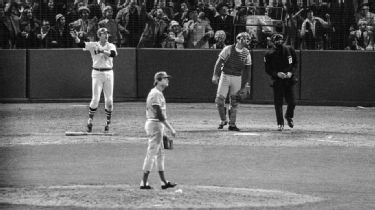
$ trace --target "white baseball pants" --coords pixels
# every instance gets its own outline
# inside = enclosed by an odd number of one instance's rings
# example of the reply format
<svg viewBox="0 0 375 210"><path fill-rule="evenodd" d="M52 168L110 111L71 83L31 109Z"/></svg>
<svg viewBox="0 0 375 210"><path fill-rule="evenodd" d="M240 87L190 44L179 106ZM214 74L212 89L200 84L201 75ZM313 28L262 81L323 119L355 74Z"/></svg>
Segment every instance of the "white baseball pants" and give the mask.
<svg viewBox="0 0 375 210"><path fill-rule="evenodd" d="M148 146L146 156L144 160L143 169L144 172L151 171L155 162L156 166L156 167L158 171L164 171L164 163L165 155L163 143L163 139L164 127L165 127L161 122L157 121L147 120L145 124L145 130L147 135L149 139L148 142Z"/></svg>
<svg viewBox="0 0 375 210"><path fill-rule="evenodd" d="M101 93L103 90L105 102L105 109L112 111L113 109L113 93L114 79L114 75L113 70L107 71L102 71L104 72L93 70L92 73L92 99L90 103L90 107L93 108L97 108L100 100Z"/></svg>

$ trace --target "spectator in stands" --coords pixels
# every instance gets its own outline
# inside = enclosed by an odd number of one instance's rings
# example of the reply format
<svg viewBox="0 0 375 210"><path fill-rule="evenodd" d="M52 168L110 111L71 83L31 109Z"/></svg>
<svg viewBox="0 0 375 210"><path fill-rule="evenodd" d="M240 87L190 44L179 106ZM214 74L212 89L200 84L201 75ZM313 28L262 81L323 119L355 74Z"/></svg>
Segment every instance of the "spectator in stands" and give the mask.
<svg viewBox="0 0 375 210"><path fill-rule="evenodd" d="M234 21L234 17L228 14L229 7L228 5L224 3L220 3L216 8L216 9L219 14L219 15L215 17L213 22L212 25L214 31L222 30L225 31L226 35L226 44L228 45L233 44L233 33Z"/></svg>
<svg viewBox="0 0 375 210"><path fill-rule="evenodd" d="M358 45L358 40L356 36L351 35L349 38L349 40L350 44L344 49L347 50L364 50L364 48L362 48L362 47Z"/></svg>
<svg viewBox="0 0 375 210"><path fill-rule="evenodd" d="M34 17L31 9L29 8L23 10L20 20L20 28L21 32L18 38L17 43L17 48L33 48L37 46L36 43L36 37L37 31L40 27L40 22L35 18Z"/></svg>
<svg viewBox="0 0 375 210"><path fill-rule="evenodd" d="M119 11L124 8L125 8L129 5L131 1L129 0L118 0L117 3L117 10Z"/></svg>
<svg viewBox="0 0 375 210"><path fill-rule="evenodd" d="M121 47L136 47L139 41L144 25L140 16L141 8L136 4L136 0L131 0L130 4L126 7L121 9L117 14L116 18L121 36Z"/></svg>
<svg viewBox="0 0 375 210"><path fill-rule="evenodd" d="M100 21L99 20L98 26L99 24L99 28L105 28L107 29L109 34L110 34L109 38L109 42L110 42L119 47L121 43L120 35L118 25L113 17L113 10L111 6L106 6L104 9L104 19Z"/></svg>
<svg viewBox="0 0 375 210"><path fill-rule="evenodd" d="M177 21L173 20L172 20L170 24L170 27L168 36L165 40L164 48L170 48L183 49L184 47L184 37L183 33L182 28Z"/></svg>
<svg viewBox="0 0 375 210"><path fill-rule="evenodd" d="M306 49L312 49L310 50L318 49L319 46L317 42L317 38L316 33L317 33L316 29L317 23L321 23L322 27L326 28L330 27L330 22L325 22L322 18L318 17L314 17L313 11L310 9L306 10L307 16L306 18L302 24L301 29L301 35L305 50Z"/></svg>
<svg viewBox="0 0 375 210"><path fill-rule="evenodd" d="M44 20L48 20L51 26L54 26L56 22L55 18L58 13L60 13L60 11L58 11L54 0L48 0L47 4L46 5L42 5L43 10L42 11L42 19Z"/></svg>
<svg viewBox="0 0 375 210"><path fill-rule="evenodd" d="M239 7L235 17L234 18L235 35L236 34L243 32L246 32L246 28L247 14L247 8L245 7Z"/></svg>
<svg viewBox="0 0 375 210"><path fill-rule="evenodd" d="M358 9L358 13L356 15L356 23L359 23L359 21L364 21L367 23L368 29L368 30L373 31L374 31L375 23L375 14L370 12L370 8L368 3L364 3L360 5Z"/></svg>
<svg viewBox="0 0 375 210"><path fill-rule="evenodd" d="M182 25L186 22L189 21L189 14L188 16L189 9L186 3L182 3L181 6L181 8L176 15L174 20L176 20L181 25Z"/></svg>
<svg viewBox="0 0 375 210"><path fill-rule="evenodd" d="M368 28L367 22L363 19L358 22L358 30L353 30L355 31L350 32L350 36L354 36L357 39L358 45L364 49L369 50L373 50L373 45L371 45L372 33Z"/></svg>
<svg viewBox="0 0 375 210"><path fill-rule="evenodd" d="M16 3L6 3L4 10L5 14L5 17L3 18L3 22L6 28L6 32L5 33L9 35L9 48L12 49L16 48L16 41L20 34L20 20L18 8L18 4Z"/></svg>
<svg viewBox="0 0 375 210"><path fill-rule="evenodd" d="M80 1L75 1L74 4L69 4L67 10L66 19L67 23L71 23L78 20L80 17L79 7L80 8L88 5L82 0Z"/></svg>
<svg viewBox="0 0 375 210"><path fill-rule="evenodd" d="M184 24L184 28L186 41L186 48L209 48L209 41L208 43L209 38L213 37L214 33L210 25L209 21L205 20L204 17L204 13L202 12L198 15L196 10L190 10L189 13L190 20Z"/></svg>
<svg viewBox="0 0 375 210"><path fill-rule="evenodd" d="M40 48L52 48L56 47L57 43L57 41L56 41L52 31L51 28L50 24L48 20L43 20L42 23L42 25L37 33L37 46Z"/></svg>
<svg viewBox="0 0 375 210"><path fill-rule="evenodd" d="M212 46L211 48L214 49L222 49L226 46L225 43L226 35L224 31L223 30L219 30L215 32L214 38L215 42Z"/></svg>
<svg viewBox="0 0 375 210"><path fill-rule="evenodd" d="M56 42L55 48L71 48L73 45L73 41L70 34L70 30L66 22L66 20L65 16L61 14L57 14L55 18L56 19L56 23L54 27L52 27L52 30L53 36Z"/></svg>
<svg viewBox="0 0 375 210"><path fill-rule="evenodd" d="M168 35L168 28L169 24L167 23L165 15L162 9L158 8L160 9L153 10L149 13L147 13L145 9L146 9L144 5L143 5L141 10L141 16L145 18L146 22L146 25L142 34L139 42L138 45L139 48L161 48L162 46L161 44Z"/></svg>
<svg viewBox="0 0 375 210"><path fill-rule="evenodd" d="M357 22L358 29L364 32L362 36L364 36L363 38L364 40L362 41L361 38L357 37L359 42L359 45L363 47L367 50L373 50L374 48L374 39L375 19L375 14L370 12L369 11L369 4L365 3L360 5L359 10L359 15L358 13L356 18ZM364 45L362 45L362 42L363 42Z"/></svg>
<svg viewBox="0 0 375 210"><path fill-rule="evenodd" d="M10 36L8 27L7 22L7 21L4 9L4 5L1 5L0 3L0 49L6 49L10 48Z"/></svg>
<svg viewBox="0 0 375 210"><path fill-rule="evenodd" d="M77 31L79 38L84 40L85 41L93 41L97 40L96 36L97 24L98 19L95 17L91 19L89 19L90 11L87 6L80 6L78 10L81 18L71 23L70 24L70 25L73 29Z"/></svg>
<svg viewBox="0 0 375 210"><path fill-rule="evenodd" d="M300 15L301 13L304 9L303 8L296 12L291 8L287 8L287 14L285 20L285 33L286 39L285 37L286 44L291 46L296 49L299 49L300 47L300 30L299 23L302 23L303 21L302 17Z"/></svg>

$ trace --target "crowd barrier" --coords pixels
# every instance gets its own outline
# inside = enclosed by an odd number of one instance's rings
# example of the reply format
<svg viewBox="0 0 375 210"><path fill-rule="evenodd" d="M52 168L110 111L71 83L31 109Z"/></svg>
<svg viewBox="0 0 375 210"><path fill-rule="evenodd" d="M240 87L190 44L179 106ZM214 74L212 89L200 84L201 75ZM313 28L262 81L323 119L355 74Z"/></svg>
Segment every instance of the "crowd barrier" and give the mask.
<svg viewBox="0 0 375 210"><path fill-rule="evenodd" d="M92 63L90 54L79 49L32 49L28 50L0 50L0 102L25 101L70 101L75 100L88 101L91 96L91 67ZM166 71L173 76L169 87L165 92L167 100L177 102L214 102L217 87L211 83L213 69L220 50L193 49L189 50L121 48L117 50L119 54L114 63L115 78L114 97L115 101L145 100L148 92L153 86L153 76L156 71ZM331 51L297 51L299 62L297 73L300 81L296 88L297 103L311 105L352 105L373 106L375 102L375 73L372 69L375 65L374 52ZM265 50L253 50L252 55L253 62L252 81L252 94L247 103L272 103L273 98L270 77L265 73L264 60Z"/></svg>

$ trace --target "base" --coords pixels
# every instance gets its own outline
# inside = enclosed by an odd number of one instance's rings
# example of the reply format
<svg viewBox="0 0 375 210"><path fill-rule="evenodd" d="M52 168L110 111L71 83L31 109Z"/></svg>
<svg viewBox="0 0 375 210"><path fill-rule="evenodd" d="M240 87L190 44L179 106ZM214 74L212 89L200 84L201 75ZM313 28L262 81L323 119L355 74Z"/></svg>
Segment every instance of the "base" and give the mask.
<svg viewBox="0 0 375 210"><path fill-rule="evenodd" d="M115 134L108 132L109 133L103 132L83 132L81 131L77 132L73 131L66 131L65 134L67 136L112 136Z"/></svg>

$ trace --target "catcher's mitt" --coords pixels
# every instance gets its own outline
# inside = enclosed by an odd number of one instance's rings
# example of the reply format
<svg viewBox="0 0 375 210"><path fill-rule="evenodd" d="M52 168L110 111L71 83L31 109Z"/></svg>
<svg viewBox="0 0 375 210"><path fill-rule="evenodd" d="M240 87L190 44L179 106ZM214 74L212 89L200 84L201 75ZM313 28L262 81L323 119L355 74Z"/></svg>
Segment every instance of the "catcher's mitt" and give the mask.
<svg viewBox="0 0 375 210"><path fill-rule="evenodd" d="M163 137L163 141L164 149L168 149L172 150L173 148L173 140L169 138L170 137L164 135Z"/></svg>
<svg viewBox="0 0 375 210"><path fill-rule="evenodd" d="M237 96L237 100L242 101L247 99L250 98L250 86L246 86L244 87L238 91Z"/></svg>

